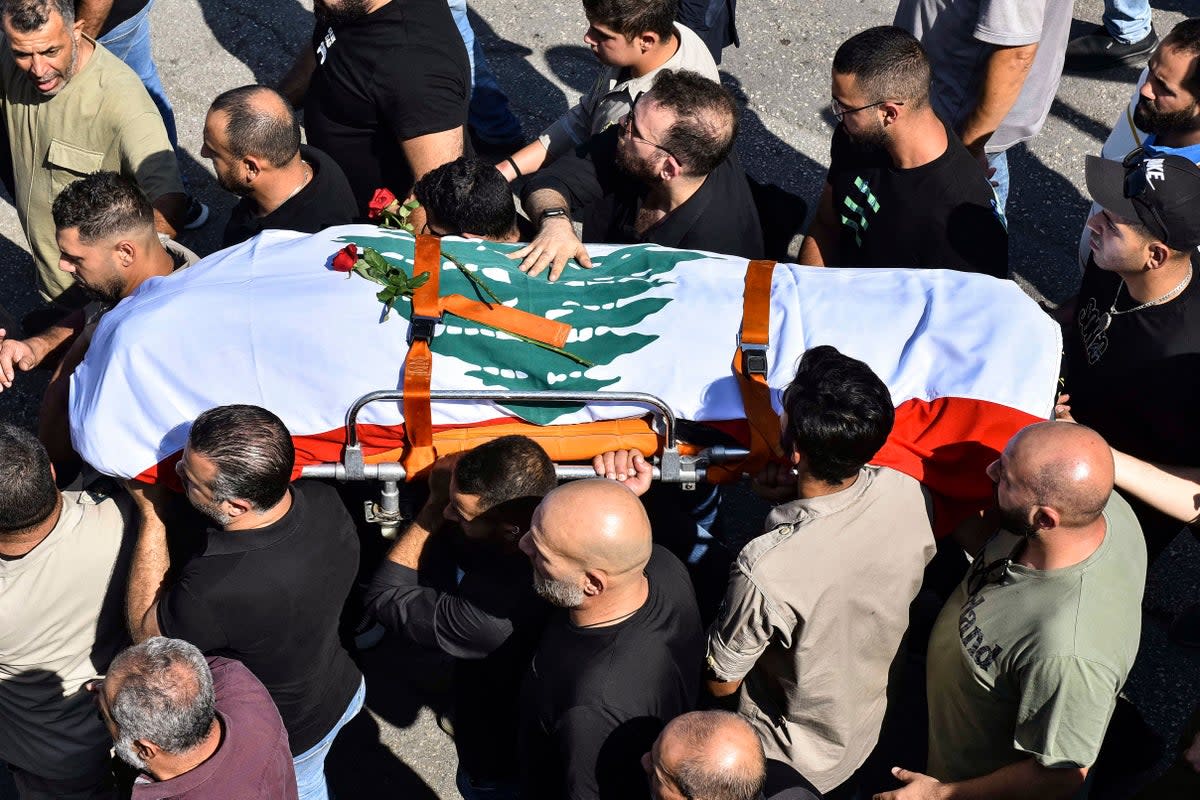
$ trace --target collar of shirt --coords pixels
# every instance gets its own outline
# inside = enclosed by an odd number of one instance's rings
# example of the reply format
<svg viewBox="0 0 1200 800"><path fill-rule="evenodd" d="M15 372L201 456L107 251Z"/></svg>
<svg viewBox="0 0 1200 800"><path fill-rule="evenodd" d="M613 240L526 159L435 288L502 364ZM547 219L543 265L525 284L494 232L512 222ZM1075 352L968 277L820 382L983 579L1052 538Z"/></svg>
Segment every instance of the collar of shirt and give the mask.
<svg viewBox="0 0 1200 800"><path fill-rule="evenodd" d="M798 524L813 518L837 513L858 502L869 489L879 468L870 466L865 466L860 469L857 480L850 487L834 493L813 498L804 498L780 505L771 511L766 519L765 530L770 530L783 524Z"/></svg>

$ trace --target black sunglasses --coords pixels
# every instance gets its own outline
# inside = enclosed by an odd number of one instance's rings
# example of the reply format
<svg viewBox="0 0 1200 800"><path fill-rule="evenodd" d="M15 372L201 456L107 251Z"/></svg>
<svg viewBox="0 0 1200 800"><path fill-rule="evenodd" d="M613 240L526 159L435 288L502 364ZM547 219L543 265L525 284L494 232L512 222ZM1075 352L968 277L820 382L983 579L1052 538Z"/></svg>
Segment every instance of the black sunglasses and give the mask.
<svg viewBox="0 0 1200 800"><path fill-rule="evenodd" d="M967 585L968 597L973 596L987 585L994 583L1002 585L1006 579L1010 567L1021 555L1028 541L1026 537L1020 537L1008 555L985 564L980 557L976 559L967 578Z"/></svg>
<svg viewBox="0 0 1200 800"><path fill-rule="evenodd" d="M1148 211L1160 229L1154 233L1159 234L1165 240L1171 239L1169 228L1160 215L1157 209L1150 204L1147 197L1152 190L1151 184L1146 171L1142 166L1145 160L1144 147L1137 147L1124 157L1122 163L1125 173L1123 188L1123 196L1132 201L1135 205Z"/></svg>

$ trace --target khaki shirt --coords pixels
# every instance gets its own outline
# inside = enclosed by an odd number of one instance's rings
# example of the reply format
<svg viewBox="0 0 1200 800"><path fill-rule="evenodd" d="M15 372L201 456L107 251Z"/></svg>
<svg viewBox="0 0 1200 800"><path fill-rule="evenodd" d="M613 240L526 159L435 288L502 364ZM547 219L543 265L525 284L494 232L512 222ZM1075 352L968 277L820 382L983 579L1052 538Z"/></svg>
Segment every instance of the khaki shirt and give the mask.
<svg viewBox="0 0 1200 800"><path fill-rule="evenodd" d="M121 502L99 493L64 491L62 510L55 526L41 543L23 557L0 562L0 759L41 777L60 781L94 773L107 759L112 741L83 683L105 671L111 658L128 642L124 621L125 584L137 521L123 494Z"/></svg>
<svg viewBox="0 0 1200 800"><path fill-rule="evenodd" d="M539 140L547 149L549 158L556 158L585 142L593 135L602 131L629 112L635 99L641 94L650 89L659 71L664 69L693 71L715 82L720 82L717 67L708 48L700 38L686 26L676 22L675 27L679 45L672 57L659 68L637 78L629 77L621 67L605 66L590 91L574 106L539 136Z"/></svg>
<svg viewBox="0 0 1200 800"><path fill-rule="evenodd" d="M739 694L739 711L758 732L767 757L788 763L824 793L846 781L864 762L877 743L887 703L888 677L907 629L909 606L921 586L924 568L936 552L927 497L917 480L888 468L866 466L852 486L835 494L784 504L767 516L768 532L746 544L732 569L728 590L717 619L708 635L708 668L718 680L745 679Z"/></svg>
<svg viewBox="0 0 1200 800"><path fill-rule="evenodd" d="M0 47L0 88L14 167L16 209L34 258L40 292L45 299L54 299L74 283L72 276L58 268L59 256L51 210L54 198L74 180L101 170L118 172L136 181L152 202L167 194L183 192L177 162L159 112L135 73L98 43L88 61L54 97L44 97L16 64L6 41Z"/></svg>

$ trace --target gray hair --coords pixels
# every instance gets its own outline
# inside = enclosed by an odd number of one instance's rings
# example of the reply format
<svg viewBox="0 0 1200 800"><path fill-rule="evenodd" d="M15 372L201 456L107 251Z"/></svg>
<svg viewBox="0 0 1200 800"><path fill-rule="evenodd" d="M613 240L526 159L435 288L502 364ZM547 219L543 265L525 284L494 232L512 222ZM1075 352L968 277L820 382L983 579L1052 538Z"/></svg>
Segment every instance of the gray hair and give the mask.
<svg viewBox="0 0 1200 800"><path fill-rule="evenodd" d="M108 680L116 680L118 687L110 703L110 715L120 731L120 739L126 742L145 740L172 754L186 753L205 741L215 718L215 700L211 671L201 651L189 642L159 636L148 639L123 651L114 658L108 671Z"/></svg>
<svg viewBox="0 0 1200 800"><path fill-rule="evenodd" d="M681 737L694 756L687 759L676 768L674 778L680 793L689 798L703 798L707 800L754 800L760 796L765 780L765 761L761 744L745 720L736 714L726 711L709 710L693 712L681 716L672 721L673 733ZM727 737L730 725L742 728L750 734L746 739L755 743L753 751L742 753L734 765L715 765L706 753L714 739Z"/></svg>
<svg viewBox="0 0 1200 800"><path fill-rule="evenodd" d="M49 23L51 10L60 14L67 29L75 23L75 11L74 0L3 0L3 16L11 27L19 33L32 33L39 30Z"/></svg>

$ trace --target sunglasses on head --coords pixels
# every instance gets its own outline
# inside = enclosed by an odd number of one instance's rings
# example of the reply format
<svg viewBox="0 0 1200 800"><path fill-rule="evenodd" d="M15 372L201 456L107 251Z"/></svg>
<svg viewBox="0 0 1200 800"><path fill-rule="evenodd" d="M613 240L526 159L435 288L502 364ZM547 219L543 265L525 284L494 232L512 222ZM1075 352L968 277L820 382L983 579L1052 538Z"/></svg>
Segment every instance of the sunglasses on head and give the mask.
<svg viewBox="0 0 1200 800"><path fill-rule="evenodd" d="M1169 228L1156 209L1148 200L1149 194L1153 189L1146 170L1142 168L1145 160L1144 147L1138 147L1125 156L1122 162L1125 173L1123 187L1123 196L1135 204L1138 208L1147 210L1157 225L1159 230L1155 232L1165 239L1170 239Z"/></svg>

